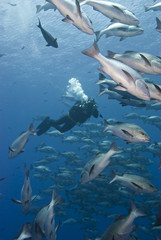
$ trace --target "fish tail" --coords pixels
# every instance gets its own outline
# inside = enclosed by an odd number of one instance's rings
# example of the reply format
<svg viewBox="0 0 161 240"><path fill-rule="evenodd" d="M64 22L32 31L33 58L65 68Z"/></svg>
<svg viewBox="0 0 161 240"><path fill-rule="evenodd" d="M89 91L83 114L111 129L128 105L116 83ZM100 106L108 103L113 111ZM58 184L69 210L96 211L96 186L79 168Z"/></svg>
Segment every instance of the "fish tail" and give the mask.
<svg viewBox="0 0 161 240"><path fill-rule="evenodd" d="M105 87L101 84L99 85L100 89L98 96L101 96L106 93L106 89L108 88Z"/></svg>
<svg viewBox="0 0 161 240"><path fill-rule="evenodd" d="M133 201L131 201L131 214L135 215L134 216L134 218L146 216L146 214L141 210L136 207Z"/></svg>
<svg viewBox="0 0 161 240"><path fill-rule="evenodd" d="M107 120L104 120L104 127L103 132L106 132L109 128L109 124Z"/></svg>
<svg viewBox="0 0 161 240"><path fill-rule="evenodd" d="M97 31L95 32L96 38L96 42L100 39L101 35L100 34L101 31Z"/></svg>
<svg viewBox="0 0 161 240"><path fill-rule="evenodd" d="M41 5L36 5L36 13L39 13L41 8Z"/></svg>
<svg viewBox="0 0 161 240"><path fill-rule="evenodd" d="M113 154L113 155L116 154L123 152L123 150L119 149L114 141L111 145L110 150Z"/></svg>
<svg viewBox="0 0 161 240"><path fill-rule="evenodd" d="M99 80L105 80L107 78L101 73L99 73Z"/></svg>
<svg viewBox="0 0 161 240"><path fill-rule="evenodd" d="M159 18L157 16L156 19L157 25L156 30L161 30L161 22Z"/></svg>
<svg viewBox="0 0 161 240"><path fill-rule="evenodd" d="M26 176L27 180L29 176L29 171L26 166L26 163L24 163L24 168Z"/></svg>
<svg viewBox="0 0 161 240"><path fill-rule="evenodd" d="M82 54L89 56L93 58L97 58L97 56L100 52L97 44L95 40L94 43L90 48L89 48L81 52L84 53Z"/></svg>
<svg viewBox="0 0 161 240"><path fill-rule="evenodd" d="M114 182L115 180L116 182L117 177L116 173L112 170L109 172L111 172L112 178L110 182L108 183L110 184Z"/></svg>
<svg viewBox="0 0 161 240"><path fill-rule="evenodd" d="M39 22L37 26L38 27L41 29L42 28L41 23L39 18L38 17Z"/></svg>
<svg viewBox="0 0 161 240"><path fill-rule="evenodd" d="M145 12L149 11L149 7L145 5L144 4Z"/></svg>
<svg viewBox="0 0 161 240"><path fill-rule="evenodd" d="M56 192L57 191L53 191L52 195L52 199L51 202L55 205L65 202L65 200L60 197Z"/></svg>
<svg viewBox="0 0 161 240"><path fill-rule="evenodd" d="M36 135L37 135L36 131L35 131L33 126L33 122L32 122L29 127L29 130L31 134Z"/></svg>

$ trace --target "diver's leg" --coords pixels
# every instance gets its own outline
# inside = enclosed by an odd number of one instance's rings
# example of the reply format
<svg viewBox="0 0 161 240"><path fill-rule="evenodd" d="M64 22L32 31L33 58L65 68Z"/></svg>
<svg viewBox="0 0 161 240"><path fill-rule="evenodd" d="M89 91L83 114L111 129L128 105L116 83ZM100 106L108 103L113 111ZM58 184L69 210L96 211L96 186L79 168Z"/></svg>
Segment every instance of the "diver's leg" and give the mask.
<svg viewBox="0 0 161 240"><path fill-rule="evenodd" d="M47 117L37 126L36 130L37 128L37 135L39 136L46 132L51 126L51 119L48 117Z"/></svg>
<svg viewBox="0 0 161 240"><path fill-rule="evenodd" d="M61 127L59 129L60 132L63 133L73 128L76 124L77 123L73 121L68 118L68 122L67 120L64 125Z"/></svg>

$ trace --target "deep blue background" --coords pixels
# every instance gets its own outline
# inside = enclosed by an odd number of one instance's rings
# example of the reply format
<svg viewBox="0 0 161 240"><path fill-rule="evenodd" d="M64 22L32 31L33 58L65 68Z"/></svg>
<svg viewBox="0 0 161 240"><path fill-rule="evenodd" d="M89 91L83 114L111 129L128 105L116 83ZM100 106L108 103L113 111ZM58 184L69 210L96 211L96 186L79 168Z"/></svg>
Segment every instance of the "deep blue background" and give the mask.
<svg viewBox="0 0 161 240"><path fill-rule="evenodd" d="M9 0L0 1L0 53L5 54L0 60L0 117L1 121L0 134L1 139L0 144L0 178L6 177L6 181L0 182L0 191L4 196L0 201L0 240L9 240L16 236L19 228L25 221L33 221L34 216L27 215L23 215L19 206L12 203L9 198L15 198L19 199L21 189L24 179L24 162L27 162L28 167L35 161L44 155L35 151L35 147L42 142L52 146L59 152L64 151L77 151L77 144L68 144L64 143L59 139L43 135L39 137L35 136L31 136L25 148L25 152L13 159L8 159L8 147L21 132L28 129L29 124L32 122L32 118L38 115L48 115L55 119L68 111L68 107L63 103L62 97L65 93L69 78L74 77L79 79L86 94L95 98L100 111L105 118L114 118L119 121L124 121L123 116L128 113L133 112L149 115L156 115L161 116L161 111L153 111L128 107L123 107L116 101L107 99L107 96L97 97L98 91L98 87L95 83L98 79L98 62L95 60L83 55L81 51L91 46L94 40L94 36L90 36L76 29L73 25L67 24L61 21L62 17L58 11L49 11L36 14L36 4L44 4L44 1L30 0L25 1L19 0L15 0L10 3L17 3L16 7L8 4ZM156 25L155 20L156 16L160 17L160 12L144 12L144 4L153 4L153 1L140 0L132 1L127 0L123 1L116 1L122 4L136 14L140 21L140 25L144 30L144 34L134 37L128 38L121 42L117 37L105 38L103 35L98 44L101 52L104 56L110 50L121 53L126 50L130 50L146 52L156 55L161 55L161 34L155 30ZM58 234L58 239L82 240L85 234L79 225L61 227ZM83 6L84 10L92 20L95 31L102 29L109 25L110 20L88 6ZM58 39L59 48L45 47L45 41L37 25L39 16L43 27ZM152 143L160 141L160 130L151 125L145 124L141 121L129 120L129 122L134 122L140 125L147 131L151 138ZM150 171L155 175L153 181L160 190L160 173L157 168L159 162L158 158L154 158L154 163L151 167ZM31 171L30 177L32 185L33 194L37 194L41 188L48 187L48 182L40 182L36 179L32 178L33 172ZM100 217L100 236L108 224ZM144 75L159 84L161 77L157 76ZM50 200L50 196L45 198L41 205L47 204ZM90 121L101 122L101 119L96 120L92 118ZM120 139L119 144L126 146ZM69 213L69 219L74 214ZM52 169L53 174L56 169ZM151 153L148 157L152 158ZM77 127L74 129L81 129Z"/></svg>

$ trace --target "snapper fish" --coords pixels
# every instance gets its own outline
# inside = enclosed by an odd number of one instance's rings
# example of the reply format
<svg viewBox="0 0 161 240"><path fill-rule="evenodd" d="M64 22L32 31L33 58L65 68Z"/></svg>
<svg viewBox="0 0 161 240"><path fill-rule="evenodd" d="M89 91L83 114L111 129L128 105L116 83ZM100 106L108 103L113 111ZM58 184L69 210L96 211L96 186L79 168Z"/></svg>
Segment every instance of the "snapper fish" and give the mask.
<svg viewBox="0 0 161 240"><path fill-rule="evenodd" d="M14 238L13 240L23 240L28 239L32 237L32 224L28 222L24 224L23 225L19 231L19 236Z"/></svg>
<svg viewBox="0 0 161 240"><path fill-rule="evenodd" d="M105 38L112 36L116 36L120 37L120 41L124 40L125 38L134 36L142 34L144 30L141 27L133 25L129 25L121 23L114 23L112 24L111 24L106 28L100 31L97 31L95 32L96 36L96 41L97 41L102 37L100 36L104 35L107 37Z"/></svg>
<svg viewBox="0 0 161 240"><path fill-rule="evenodd" d="M136 225L133 223L136 218L145 216L145 213L138 209L136 207L132 201L131 202L131 210L128 216L120 216L107 228L102 237L101 240L122 240L128 240L130 236L131 233L136 229Z"/></svg>
<svg viewBox="0 0 161 240"><path fill-rule="evenodd" d="M81 174L81 184L87 183L87 182L92 180L99 176L99 175L104 169L104 168L108 166L110 162L110 159L112 156L117 154L123 152L122 150L118 149L115 143L112 143L110 148L108 152L106 153L99 153L93 158L88 162L87 163L83 169L82 173Z"/></svg>
<svg viewBox="0 0 161 240"><path fill-rule="evenodd" d="M36 26L39 27L43 36L47 43L46 46L51 46L57 48L58 48L57 38L53 38L53 36L43 28L41 24L40 19L39 20L39 24Z"/></svg>
<svg viewBox="0 0 161 240"><path fill-rule="evenodd" d="M24 164L25 176L26 174L25 179L21 192L21 200L10 199L13 201L13 202L21 205L22 212L24 213L28 213L30 206L31 203L32 191L30 183L29 174L29 170L27 170L26 165L27 164Z"/></svg>
<svg viewBox="0 0 161 240"><path fill-rule="evenodd" d="M150 140L150 139L146 132L139 126L138 125L129 123L117 122L113 125L111 125L105 120L104 119L104 123L105 125L103 131L104 132L108 131L112 131L113 135L116 136L117 136L125 140L127 144L134 142L149 142Z"/></svg>
<svg viewBox="0 0 161 240"><path fill-rule="evenodd" d="M150 10L156 11L161 10L161 2L158 3L151 6L145 6L144 4L145 12L146 12Z"/></svg>
<svg viewBox="0 0 161 240"><path fill-rule="evenodd" d="M116 175L113 171L112 173L113 177L111 181L110 180L110 184L116 181L118 181L121 185L131 189L135 191L137 193L154 193L158 191L148 180L143 177L137 175L126 173L121 176Z"/></svg>
<svg viewBox="0 0 161 240"><path fill-rule="evenodd" d="M17 156L19 154L25 151L23 149L24 147L27 142L30 135L37 135L33 127L33 123L31 123L28 130L21 133L17 139L16 137L16 139L9 148L9 158L13 158Z"/></svg>
<svg viewBox="0 0 161 240"><path fill-rule="evenodd" d="M108 51L108 57L111 58L118 60L131 67L135 69L141 73L152 74L154 75L161 74L161 58L148 53L131 51L126 51L122 54L118 54L111 51Z"/></svg>
<svg viewBox="0 0 161 240"><path fill-rule="evenodd" d="M146 82L147 85L150 93L151 99L151 101L157 101L161 102L161 85L155 84L150 82Z"/></svg>
<svg viewBox="0 0 161 240"><path fill-rule="evenodd" d="M81 0L80 3L80 5L88 4L88 5L92 6L94 10L98 11L104 15L105 16L111 19L112 22L119 22L131 25L136 25L136 27L139 23L139 21L133 13L125 7L123 5L116 3L108 1L86 0Z"/></svg>
<svg viewBox="0 0 161 240"><path fill-rule="evenodd" d="M47 205L41 208L40 210L37 214L34 220L33 229L33 239L40 240L44 238L42 237L46 237L47 240L55 240L56 238L56 232L58 231L59 225L59 223L57 227L55 227L55 223L54 216L55 215L54 211L54 207L58 204L64 202L64 199L57 195L55 191L53 191L51 202Z"/></svg>
<svg viewBox="0 0 161 240"><path fill-rule="evenodd" d="M82 53L93 58L94 58L100 62L101 66L100 68L99 66L99 70L105 73L111 77L111 78L119 85L114 88L121 91L126 91L130 93L138 98L145 100L150 100L150 94L147 86L145 82L139 74L133 69L127 65L117 60L109 58L104 57L100 52L96 42L96 40L93 45L88 49L82 51Z"/></svg>
<svg viewBox="0 0 161 240"><path fill-rule="evenodd" d="M80 5L78 0L75 0L75 4L72 0L46 0L49 2L53 4L54 4L61 14L65 17L62 21L72 24L82 31L88 34L93 35L94 33L94 31L92 27L92 23L91 21L86 14L82 11L81 10Z"/></svg>

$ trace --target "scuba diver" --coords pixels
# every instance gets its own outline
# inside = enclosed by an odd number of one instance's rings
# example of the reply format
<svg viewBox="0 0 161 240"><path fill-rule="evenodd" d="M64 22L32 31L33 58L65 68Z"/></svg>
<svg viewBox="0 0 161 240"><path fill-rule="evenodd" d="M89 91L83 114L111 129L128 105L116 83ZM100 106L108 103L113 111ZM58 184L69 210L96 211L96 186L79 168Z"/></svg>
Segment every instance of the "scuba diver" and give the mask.
<svg viewBox="0 0 161 240"><path fill-rule="evenodd" d="M97 119L99 115L102 119L102 115L98 112L96 103L94 99L92 98L88 98L88 100L78 101L74 104L66 115L57 120L53 120L48 117L47 116L39 126L38 124L37 131L37 135L39 136L46 132L50 127L54 127L55 128L62 133L63 133L71 129L76 125L79 125L83 123L92 116L96 117Z"/></svg>

